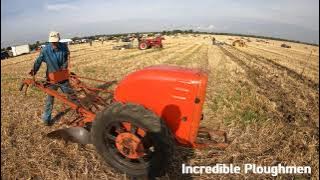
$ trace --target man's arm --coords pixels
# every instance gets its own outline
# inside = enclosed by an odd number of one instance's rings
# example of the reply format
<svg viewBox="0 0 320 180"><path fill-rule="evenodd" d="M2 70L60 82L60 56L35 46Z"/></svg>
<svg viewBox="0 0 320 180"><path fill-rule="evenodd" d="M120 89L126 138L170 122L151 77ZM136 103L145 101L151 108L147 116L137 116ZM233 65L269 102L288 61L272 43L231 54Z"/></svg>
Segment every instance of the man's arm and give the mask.
<svg viewBox="0 0 320 180"><path fill-rule="evenodd" d="M38 71L39 70L44 59L44 56L43 51L42 49L39 55L35 61L33 68L30 72L29 74L31 75L35 75Z"/></svg>

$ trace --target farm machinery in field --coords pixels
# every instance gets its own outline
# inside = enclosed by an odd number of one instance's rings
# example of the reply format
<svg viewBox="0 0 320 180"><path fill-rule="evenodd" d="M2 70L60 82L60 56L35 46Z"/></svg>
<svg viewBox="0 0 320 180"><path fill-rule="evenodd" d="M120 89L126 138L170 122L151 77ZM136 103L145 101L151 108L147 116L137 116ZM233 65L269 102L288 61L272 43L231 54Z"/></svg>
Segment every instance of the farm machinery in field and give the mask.
<svg viewBox="0 0 320 180"><path fill-rule="evenodd" d="M292 47L286 44L281 44L281 47L286 48L290 48Z"/></svg>
<svg viewBox="0 0 320 180"><path fill-rule="evenodd" d="M155 38L148 38L148 39L144 37L136 37L136 36L132 38L134 39L130 39L130 41L121 41L124 42L128 42L128 44L119 45L115 46L112 47L113 50L117 50L132 49L137 48L141 50L145 50L151 48L163 48L163 44L162 41L166 39L160 36L156 36ZM137 40L137 45L135 45L134 41ZM136 38L138 39L135 39Z"/></svg>
<svg viewBox="0 0 320 180"><path fill-rule="evenodd" d="M160 36L157 37L152 39L141 39L139 42L139 49L142 50L148 49L153 47L158 48L163 48L163 46L162 41L166 39Z"/></svg>
<svg viewBox="0 0 320 180"><path fill-rule="evenodd" d="M159 175L168 165L170 159L173 154L174 146L178 145L193 148L213 147L223 149L227 147L226 132L218 130L210 130L199 126L203 118L202 109L205 98L208 78L207 73L197 69L191 69L160 65L146 68L129 74L116 85L115 81L107 82L78 76L66 70L57 73L54 78L56 82L34 78L27 78L23 80L20 91L25 90L30 86L36 87L42 91L57 98L76 112L78 118L62 121L61 125L69 127L51 132L47 135L64 135L68 140L83 144L93 144L103 159L113 167L131 176ZM78 99L77 102L70 100L68 96L47 87L62 80L68 80ZM101 82L100 86L88 86L83 80Z"/></svg>
<svg viewBox="0 0 320 180"><path fill-rule="evenodd" d="M232 46L245 47L247 47L247 44L242 40L235 40L232 44Z"/></svg>

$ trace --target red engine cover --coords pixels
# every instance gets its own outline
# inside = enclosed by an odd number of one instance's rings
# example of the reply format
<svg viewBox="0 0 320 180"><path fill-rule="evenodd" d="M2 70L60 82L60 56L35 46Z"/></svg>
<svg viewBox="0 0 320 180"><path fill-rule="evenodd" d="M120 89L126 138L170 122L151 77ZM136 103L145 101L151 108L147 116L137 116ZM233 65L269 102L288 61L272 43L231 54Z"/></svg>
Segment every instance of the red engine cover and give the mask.
<svg viewBox="0 0 320 180"><path fill-rule="evenodd" d="M206 73L196 69L192 69L170 66L161 65L159 66L152 66L132 73L125 77L118 85L115 91L115 100L124 103L130 102L142 105L155 113L164 120L175 136L176 140L181 144L186 145L193 146L195 142L200 122L202 111L202 107L204 102L208 77Z"/></svg>

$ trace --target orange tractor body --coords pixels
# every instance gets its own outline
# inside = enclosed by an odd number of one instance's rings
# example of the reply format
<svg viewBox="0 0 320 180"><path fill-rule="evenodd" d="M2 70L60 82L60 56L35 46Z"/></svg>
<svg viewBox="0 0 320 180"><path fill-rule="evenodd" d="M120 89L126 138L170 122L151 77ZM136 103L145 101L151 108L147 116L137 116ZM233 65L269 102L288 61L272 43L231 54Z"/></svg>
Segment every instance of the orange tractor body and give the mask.
<svg viewBox="0 0 320 180"><path fill-rule="evenodd" d="M195 147L195 143L202 113L202 106L205 100L206 88L208 78L207 74L198 70L166 66L153 66L133 73L124 78L118 85L115 91L115 100L123 103L127 103L129 102L142 105L156 114L163 119L171 130L179 144Z"/></svg>

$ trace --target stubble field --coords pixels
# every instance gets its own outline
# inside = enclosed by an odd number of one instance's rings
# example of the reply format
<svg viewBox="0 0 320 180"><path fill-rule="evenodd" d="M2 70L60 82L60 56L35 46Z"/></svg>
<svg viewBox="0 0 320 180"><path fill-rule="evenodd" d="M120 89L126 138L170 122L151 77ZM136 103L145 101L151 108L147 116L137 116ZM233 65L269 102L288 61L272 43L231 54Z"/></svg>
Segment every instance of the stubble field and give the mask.
<svg viewBox="0 0 320 180"><path fill-rule="evenodd" d="M303 44L287 43L293 47L289 49L279 47L283 42L268 40L269 43L257 42L251 37L252 42L247 42L248 47L235 47L228 45L238 37L220 36L213 36L219 41L223 41L229 44L220 46L212 45L211 40L203 35L196 37L189 36L171 37L166 37L163 49L150 49L143 51L137 49L123 50L112 50L113 42L94 42L92 46L88 44L74 45L70 46L72 71L79 75L104 80L119 80L129 73L151 65L165 64L206 69L209 73L206 101L204 105L204 119L200 124L209 128L225 130L228 134L231 144L224 152L212 149L204 150L193 150L179 147L172 164L167 173L162 179L206 179L219 178L223 179L264 178L271 178L271 175L242 174L236 175L181 175L181 164L196 165L213 165L217 163L240 165L247 163L254 163L258 165L276 165L280 163L283 165L312 166L312 174L301 177L318 179L319 158L319 48ZM1 62L1 177L7 179L129 179L126 175L117 172L102 161L92 145L84 146L47 138L46 134L60 127L57 123L51 127L44 126L41 120L41 116L44 106L45 94L35 89L30 89L26 97L18 89L22 78L26 77L38 53L34 53L17 57ZM61 103L56 101L53 115L57 115L62 109ZM45 63L37 75L44 77ZM282 175L284 179L294 175ZM62 119L72 115L64 115ZM311 50L315 51L310 55Z"/></svg>

